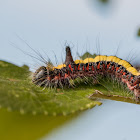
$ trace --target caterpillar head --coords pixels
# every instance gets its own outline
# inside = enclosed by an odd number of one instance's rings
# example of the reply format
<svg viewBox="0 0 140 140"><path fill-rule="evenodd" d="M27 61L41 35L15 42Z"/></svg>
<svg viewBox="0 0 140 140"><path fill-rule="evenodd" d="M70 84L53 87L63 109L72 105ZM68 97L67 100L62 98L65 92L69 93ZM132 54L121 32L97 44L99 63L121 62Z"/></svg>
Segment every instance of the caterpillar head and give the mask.
<svg viewBox="0 0 140 140"><path fill-rule="evenodd" d="M41 67L35 71L35 72L32 79L33 83L35 83L37 85L41 83L46 77L47 75L47 71L46 67L43 66Z"/></svg>
<svg viewBox="0 0 140 140"><path fill-rule="evenodd" d="M33 83L40 86L44 86L47 82L51 80L51 78L53 75L53 71L52 70L47 68L48 67L41 66L43 67L41 67L35 71L35 72L32 79Z"/></svg>

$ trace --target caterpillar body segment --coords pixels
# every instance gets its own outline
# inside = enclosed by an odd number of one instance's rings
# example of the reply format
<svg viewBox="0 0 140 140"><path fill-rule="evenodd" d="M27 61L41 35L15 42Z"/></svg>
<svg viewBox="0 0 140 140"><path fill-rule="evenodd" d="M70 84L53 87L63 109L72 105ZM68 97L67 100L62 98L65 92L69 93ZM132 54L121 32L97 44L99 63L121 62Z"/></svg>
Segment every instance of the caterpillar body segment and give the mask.
<svg viewBox="0 0 140 140"><path fill-rule="evenodd" d="M65 64L57 65L59 66L52 68L54 69L49 69L46 67L41 67L37 69L33 76L32 80L34 84L41 86L50 87L56 87L71 86L70 80L73 80L77 78L83 78L98 77L96 76L101 75L104 77L108 76L108 75L117 79L127 85L128 89L132 91L138 101L140 98L140 74L130 63L115 56L107 56L101 55L97 56L94 58L87 58L83 60L75 60L74 62L71 53L70 47L66 47L66 57Z"/></svg>

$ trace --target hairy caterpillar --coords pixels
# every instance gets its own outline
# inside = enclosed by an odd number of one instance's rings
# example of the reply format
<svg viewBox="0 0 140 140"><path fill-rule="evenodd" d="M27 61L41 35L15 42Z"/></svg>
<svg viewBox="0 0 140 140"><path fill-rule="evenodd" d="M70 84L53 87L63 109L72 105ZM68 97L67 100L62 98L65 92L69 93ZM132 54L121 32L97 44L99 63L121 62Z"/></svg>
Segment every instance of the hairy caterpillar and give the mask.
<svg viewBox="0 0 140 140"><path fill-rule="evenodd" d="M57 87L70 86L70 80L73 80L79 77L81 78L81 79L86 77L87 78L100 76L105 77L109 76L114 79L116 79L120 82L126 84L129 90L133 91L136 100L140 100L140 74L130 63L115 56L111 56L99 55L94 58L87 58L83 60L75 60L74 62L72 55L71 56L71 51L69 46L67 46L66 49L66 56L65 63L57 66L58 67L45 67L43 66L36 70L34 74L32 79L33 83L40 86L49 87Z"/></svg>

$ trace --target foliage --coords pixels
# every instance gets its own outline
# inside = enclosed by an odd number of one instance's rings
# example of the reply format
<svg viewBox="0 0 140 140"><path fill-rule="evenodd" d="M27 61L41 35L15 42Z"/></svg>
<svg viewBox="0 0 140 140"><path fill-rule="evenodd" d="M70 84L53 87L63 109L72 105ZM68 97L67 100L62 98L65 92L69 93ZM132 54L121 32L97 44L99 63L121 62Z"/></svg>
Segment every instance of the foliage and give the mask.
<svg viewBox="0 0 140 140"><path fill-rule="evenodd" d="M38 114L52 115L54 116L62 114L65 115L90 108L95 107L93 106L98 105L102 104L98 101L93 101L87 98L89 94L90 94L95 91L94 90L90 88L86 87L73 88L69 89L44 89L33 84L30 77L32 73L30 72L26 66L22 67L19 67L9 63L8 62L0 61L0 106L6 108L10 111L13 110L18 111L22 114L28 113L32 113L33 115Z"/></svg>
<svg viewBox="0 0 140 140"><path fill-rule="evenodd" d="M82 59L83 60L87 58L95 58L96 56L95 52L93 55L88 52L85 53L81 56L79 56L81 60Z"/></svg>
<svg viewBox="0 0 140 140"><path fill-rule="evenodd" d="M65 115L90 108L91 108L102 103L97 100L98 99L90 100L88 97L92 94L97 90L101 92L105 95L111 95L115 96L117 95L125 98L128 97L132 99L133 99L133 94L127 89L126 85L123 84L119 81L115 80L110 77L103 77L98 75L96 76L96 80L92 78L78 79L78 78L73 81L71 81L74 86L73 88L55 89L51 89L38 87L32 83L31 76L32 74L27 66L19 67L13 64L7 63L9 62L0 61L0 107L3 107L10 111L12 110L17 111L19 111L21 114L30 113L34 115L38 114L53 115L53 116L60 115Z"/></svg>

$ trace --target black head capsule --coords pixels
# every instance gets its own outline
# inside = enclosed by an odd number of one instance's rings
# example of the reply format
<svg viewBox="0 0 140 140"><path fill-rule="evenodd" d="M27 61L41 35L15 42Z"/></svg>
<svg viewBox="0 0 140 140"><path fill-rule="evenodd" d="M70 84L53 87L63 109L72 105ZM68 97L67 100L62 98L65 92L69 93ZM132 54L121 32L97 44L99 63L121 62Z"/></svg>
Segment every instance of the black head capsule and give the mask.
<svg viewBox="0 0 140 140"><path fill-rule="evenodd" d="M33 83L35 83L37 85L41 83L46 79L47 75L47 71L46 67L43 66L39 68L39 70L38 68L34 74L32 79Z"/></svg>
<svg viewBox="0 0 140 140"><path fill-rule="evenodd" d="M46 67L43 66L39 68L39 70L38 68L34 74L33 79L33 80L41 78L45 76L46 76L46 71L47 73Z"/></svg>

